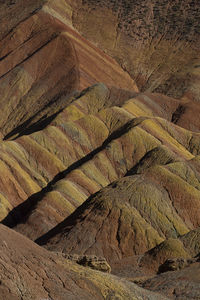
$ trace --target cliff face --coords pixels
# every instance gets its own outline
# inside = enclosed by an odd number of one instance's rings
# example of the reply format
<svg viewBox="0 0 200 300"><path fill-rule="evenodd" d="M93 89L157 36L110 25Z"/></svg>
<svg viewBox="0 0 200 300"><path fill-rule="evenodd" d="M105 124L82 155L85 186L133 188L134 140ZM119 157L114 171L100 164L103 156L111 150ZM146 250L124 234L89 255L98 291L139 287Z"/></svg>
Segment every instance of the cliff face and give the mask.
<svg viewBox="0 0 200 300"><path fill-rule="evenodd" d="M2 263L2 281L0 285L0 295L6 299L39 299L46 296L54 300L63 299L107 299L111 297L119 299L160 299L165 294L174 299L187 299L192 289L191 300L199 294L199 284L192 272L199 273L200 181L199 62L199 18L200 6L197 1L149 1L94 1L90 0L20 1L0 1L0 16L2 24L0 31L0 221L8 227L0 226L1 243L0 256ZM115 277L85 269L63 258L77 256L82 257L97 256L101 262L107 260ZM156 276L167 259L187 262L189 272L177 269L177 280L166 273ZM158 291L162 296L138 288L129 281L136 282L146 289ZM35 289L38 281L43 283ZM74 284L65 281L67 277ZM17 233L6 227L13 228Z"/></svg>

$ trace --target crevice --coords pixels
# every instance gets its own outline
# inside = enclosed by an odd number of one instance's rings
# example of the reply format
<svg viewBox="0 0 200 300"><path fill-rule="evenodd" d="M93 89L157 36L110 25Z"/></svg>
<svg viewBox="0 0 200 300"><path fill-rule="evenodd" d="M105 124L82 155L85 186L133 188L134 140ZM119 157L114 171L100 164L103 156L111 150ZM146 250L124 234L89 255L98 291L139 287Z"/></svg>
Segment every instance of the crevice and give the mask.
<svg viewBox="0 0 200 300"><path fill-rule="evenodd" d="M12 52L11 50L10 52L5 55L2 57L0 57L0 61L2 61L9 56Z"/></svg>
<svg viewBox="0 0 200 300"><path fill-rule="evenodd" d="M121 221L122 213L122 209L120 209L120 214L118 218L118 225L116 235L116 239L118 243L118 247L122 254L123 254L123 252L121 248L121 247L120 243L121 245L120 234Z"/></svg>
<svg viewBox="0 0 200 300"><path fill-rule="evenodd" d="M177 123L182 116L185 112L186 111L186 107L181 104L180 104L172 115L171 122L175 124L177 124Z"/></svg>

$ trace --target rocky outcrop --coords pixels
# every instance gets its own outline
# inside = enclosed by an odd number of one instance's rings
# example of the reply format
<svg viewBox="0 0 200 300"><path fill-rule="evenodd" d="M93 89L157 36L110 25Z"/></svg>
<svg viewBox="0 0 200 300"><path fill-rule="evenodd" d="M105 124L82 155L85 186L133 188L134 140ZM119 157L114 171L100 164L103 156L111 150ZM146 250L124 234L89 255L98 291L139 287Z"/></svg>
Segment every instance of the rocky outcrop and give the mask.
<svg viewBox="0 0 200 300"><path fill-rule="evenodd" d="M162 273L170 271L175 271L180 270L186 267L187 267L193 263L197 261L194 259L176 258L173 259L167 259L159 268L158 273Z"/></svg>
<svg viewBox="0 0 200 300"><path fill-rule="evenodd" d="M180 237L180 239L182 242L184 246L191 254L191 255L195 257L199 255L200 253L200 227L198 227L193 230L192 230L186 234Z"/></svg>
<svg viewBox="0 0 200 300"><path fill-rule="evenodd" d="M77 263L77 264L97 270L103 272L109 273L111 272L111 268L107 262L105 258L92 255L78 255L74 254L66 255L68 254L63 254L63 255L65 258Z"/></svg>
<svg viewBox="0 0 200 300"><path fill-rule="evenodd" d="M155 247L144 254L140 261L140 267L144 267L152 271L160 273L177 270L184 268L189 265L198 261L199 259L198 254L199 256L199 239L198 234L199 228L195 228L197 229L191 230L187 233L175 239L173 238L169 238L164 241Z"/></svg>
<svg viewBox="0 0 200 300"><path fill-rule="evenodd" d="M176 262L177 267L178 269L178 263L180 256L184 263L185 262L192 258L190 252L186 250L181 242L177 239L175 239L169 238L158 245L152 249L145 253L140 262L141 266L145 267L154 271L160 273L164 272L166 265L166 269L170 263L171 262ZM180 261L180 265L181 267L181 263Z"/></svg>

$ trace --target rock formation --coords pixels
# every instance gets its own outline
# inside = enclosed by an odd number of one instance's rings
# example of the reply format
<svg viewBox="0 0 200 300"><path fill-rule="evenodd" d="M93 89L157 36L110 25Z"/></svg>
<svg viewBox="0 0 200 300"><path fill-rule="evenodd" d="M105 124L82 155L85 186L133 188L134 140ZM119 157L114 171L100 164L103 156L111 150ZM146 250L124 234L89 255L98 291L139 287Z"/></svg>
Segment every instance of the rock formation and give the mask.
<svg viewBox="0 0 200 300"><path fill-rule="evenodd" d="M195 262L195 260L193 259L177 258L173 259L167 259L159 268L159 273L162 273L170 271L174 271L183 269L188 266Z"/></svg>
<svg viewBox="0 0 200 300"><path fill-rule="evenodd" d="M64 254L64 256L65 258L75 262L80 265L94 269L100 271L104 272L109 273L111 272L111 268L107 262L105 258L92 255L68 255ZM62 254L63 256L63 253Z"/></svg>

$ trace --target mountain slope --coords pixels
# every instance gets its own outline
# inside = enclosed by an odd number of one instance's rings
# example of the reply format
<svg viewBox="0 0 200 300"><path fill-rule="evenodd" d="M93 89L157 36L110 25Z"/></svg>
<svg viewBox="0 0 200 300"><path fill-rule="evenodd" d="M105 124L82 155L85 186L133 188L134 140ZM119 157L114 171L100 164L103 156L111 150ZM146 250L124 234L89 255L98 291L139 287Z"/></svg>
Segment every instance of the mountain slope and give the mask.
<svg viewBox="0 0 200 300"><path fill-rule="evenodd" d="M8 300L14 300L21 299L28 300L33 299L37 300L46 298L63 300L70 299L95 299L104 299L110 297L121 299L139 300L142 296L148 299L159 299L160 296L154 293L150 293L129 282L114 276L82 267L64 258L61 254L49 252L35 244L31 241L19 234L1 225L0 228L0 261L1 279L0 292L1 298Z"/></svg>

